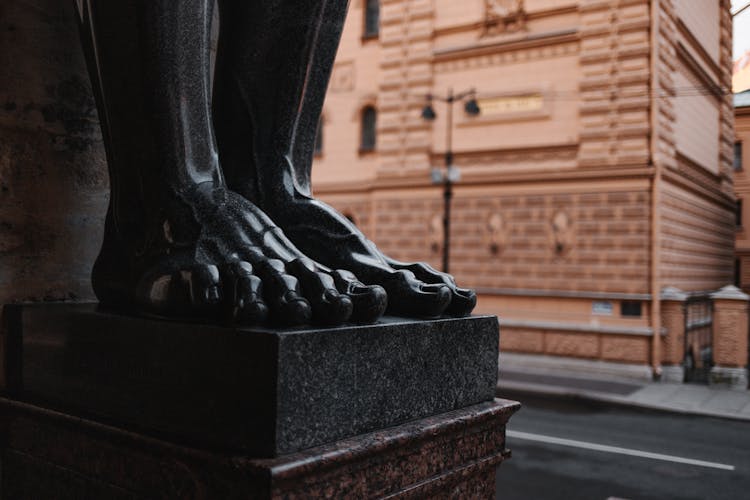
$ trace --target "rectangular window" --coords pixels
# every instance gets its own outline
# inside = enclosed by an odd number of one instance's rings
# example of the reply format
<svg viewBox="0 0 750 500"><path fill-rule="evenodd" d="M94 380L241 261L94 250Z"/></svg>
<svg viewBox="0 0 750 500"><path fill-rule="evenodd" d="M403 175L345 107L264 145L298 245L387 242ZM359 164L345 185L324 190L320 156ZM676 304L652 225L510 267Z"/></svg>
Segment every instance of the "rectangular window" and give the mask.
<svg viewBox="0 0 750 500"><path fill-rule="evenodd" d="M735 214L735 221L737 228L742 227L743 223L743 200L741 199L737 199L736 201Z"/></svg>
<svg viewBox="0 0 750 500"><path fill-rule="evenodd" d="M380 9L379 0L366 0L365 9L364 29L363 38L374 38L379 36L379 26L380 24L379 19Z"/></svg>
<svg viewBox="0 0 750 500"><path fill-rule="evenodd" d="M742 269L741 264L741 260L739 259L735 259L734 279L734 283L739 289L742 285L741 280L741 271Z"/></svg>
<svg viewBox="0 0 750 500"><path fill-rule="evenodd" d="M362 114L360 145L360 153L367 152L371 152L375 150L376 142L376 127L377 113L374 107L368 106L363 109Z"/></svg>
<svg viewBox="0 0 750 500"><path fill-rule="evenodd" d="M642 303L639 301L621 301L621 316L626 317L641 317L642 313Z"/></svg>
<svg viewBox="0 0 750 500"><path fill-rule="evenodd" d="M733 166L735 171L739 171L743 168L742 145L742 141L738 141L734 143L734 155Z"/></svg>

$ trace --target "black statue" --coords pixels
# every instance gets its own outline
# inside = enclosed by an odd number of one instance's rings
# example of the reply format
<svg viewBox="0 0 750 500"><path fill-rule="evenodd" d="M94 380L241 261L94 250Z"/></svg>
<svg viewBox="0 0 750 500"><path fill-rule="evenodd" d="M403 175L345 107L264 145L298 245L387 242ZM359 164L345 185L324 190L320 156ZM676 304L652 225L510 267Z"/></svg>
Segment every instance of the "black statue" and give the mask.
<svg viewBox="0 0 750 500"><path fill-rule="evenodd" d="M103 305L171 317L215 321L222 318L246 324L261 323L268 317L289 325L314 323L334 325L348 321L373 322L385 312L407 316L468 315L477 301L473 291L458 288L452 278L423 264L404 264L385 257L351 222L327 205L311 197L310 174L316 129L347 9L348 0L219 0L220 34L212 99L209 93L209 42L213 0L77 0L83 42L97 102L109 163L111 194L102 249L93 269L93 288Z"/></svg>

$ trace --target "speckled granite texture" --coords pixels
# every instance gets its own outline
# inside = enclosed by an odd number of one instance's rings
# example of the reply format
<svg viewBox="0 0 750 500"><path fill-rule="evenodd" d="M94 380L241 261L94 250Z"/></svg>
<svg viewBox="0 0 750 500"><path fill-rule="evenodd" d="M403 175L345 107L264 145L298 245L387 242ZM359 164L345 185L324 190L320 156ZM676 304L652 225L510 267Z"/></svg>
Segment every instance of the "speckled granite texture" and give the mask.
<svg viewBox="0 0 750 500"><path fill-rule="evenodd" d="M414 498L493 498L495 467L510 454L505 448L505 424L520 405L512 401L496 400L273 459L253 459L242 455L208 452L180 446L30 405L0 398L0 459L3 473L0 485L0 497L19 500L40 498L113 499L195 499Z"/></svg>
<svg viewBox="0 0 750 500"><path fill-rule="evenodd" d="M215 449L239 449L254 456L276 456L491 400L497 383L498 327L495 316L418 321L387 318L376 325L318 329L280 330L245 330L146 319L96 311L93 305L45 305L5 306L9 392L14 398L142 431L151 435Z"/></svg>

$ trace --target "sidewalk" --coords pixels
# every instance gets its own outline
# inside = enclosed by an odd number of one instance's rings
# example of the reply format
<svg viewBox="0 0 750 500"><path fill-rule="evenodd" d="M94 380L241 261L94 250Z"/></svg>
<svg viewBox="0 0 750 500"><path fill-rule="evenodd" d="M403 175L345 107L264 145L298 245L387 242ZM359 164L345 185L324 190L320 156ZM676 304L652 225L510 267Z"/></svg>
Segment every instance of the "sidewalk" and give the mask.
<svg viewBox="0 0 750 500"><path fill-rule="evenodd" d="M581 362L563 363L568 366L555 366L554 362L542 364L539 357L510 354L501 354L497 395L502 398L504 391L520 392L541 395L577 398L620 405L682 413L750 421L750 390L744 391L705 385L658 382L649 381L641 369L617 374L600 369L602 364Z"/></svg>

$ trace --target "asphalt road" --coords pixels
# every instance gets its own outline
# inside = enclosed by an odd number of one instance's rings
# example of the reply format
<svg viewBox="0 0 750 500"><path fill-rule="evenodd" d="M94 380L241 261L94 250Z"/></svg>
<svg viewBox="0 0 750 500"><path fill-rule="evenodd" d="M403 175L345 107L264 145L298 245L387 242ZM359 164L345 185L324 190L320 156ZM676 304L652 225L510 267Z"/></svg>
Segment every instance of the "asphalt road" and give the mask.
<svg viewBox="0 0 750 500"><path fill-rule="evenodd" d="M643 411L586 402L503 393L501 397L519 400L525 406L510 419L507 441L513 457L498 468L496 486L498 499L577 499L660 499L750 499L750 423L712 418Z"/></svg>

